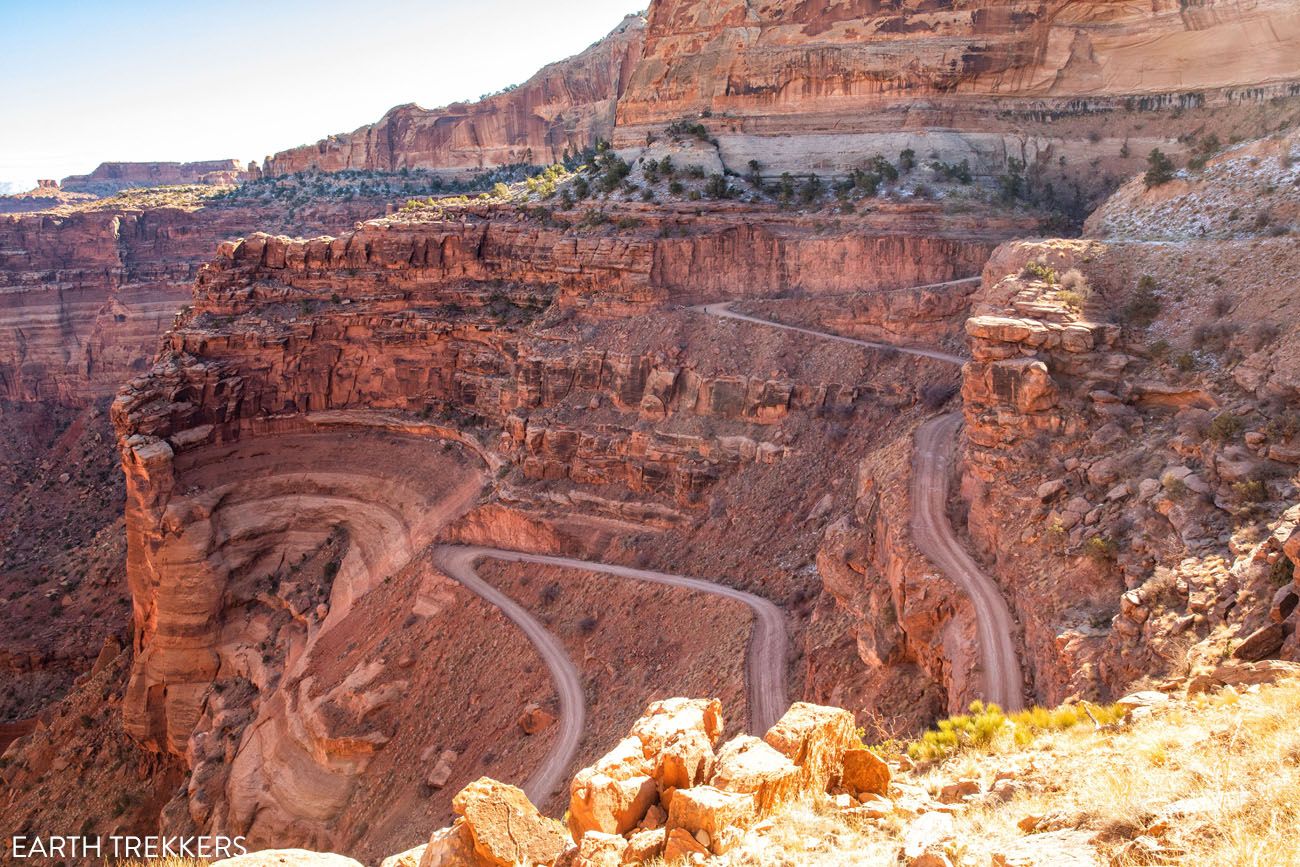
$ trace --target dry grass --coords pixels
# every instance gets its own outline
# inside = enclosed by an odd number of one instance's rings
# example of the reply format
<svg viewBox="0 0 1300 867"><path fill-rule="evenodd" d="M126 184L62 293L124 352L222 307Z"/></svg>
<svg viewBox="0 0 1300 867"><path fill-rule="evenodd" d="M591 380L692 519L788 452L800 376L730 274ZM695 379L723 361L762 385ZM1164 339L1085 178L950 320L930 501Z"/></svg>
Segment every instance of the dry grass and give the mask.
<svg viewBox="0 0 1300 867"><path fill-rule="evenodd" d="M1144 719L1096 729L1091 724L1041 730L1027 746L1002 738L987 749L968 749L916 773L901 775L895 782L935 792L955 780L974 779L987 791L998 773L1011 771L1016 789L1005 801L985 795L955 806L956 835L947 853L957 867L987 867L994 855L1029 836L1019 825L1027 817L1042 817L1034 832L1074 829L1086 833L1101 863L1119 867L1153 864L1250 867L1300 867L1300 689L1299 681L1237 693L1231 690L1175 703ZM770 828L751 833L742 847L725 858L727 864L896 865L907 818L896 816L875 822L847 817L827 804L803 805L780 817Z"/></svg>

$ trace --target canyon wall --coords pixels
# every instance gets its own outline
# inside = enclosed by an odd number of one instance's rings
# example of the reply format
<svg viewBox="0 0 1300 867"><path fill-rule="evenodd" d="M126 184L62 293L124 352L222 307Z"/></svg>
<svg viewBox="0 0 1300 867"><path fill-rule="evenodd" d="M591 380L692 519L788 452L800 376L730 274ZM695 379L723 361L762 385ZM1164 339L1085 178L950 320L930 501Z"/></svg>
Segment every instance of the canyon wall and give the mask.
<svg viewBox="0 0 1300 867"><path fill-rule="evenodd" d="M702 117L728 165L739 171L753 158L768 172L844 171L876 152L893 156L905 148L949 162L967 159L976 171L998 175L1012 157L1083 184L1097 181L1079 163L1124 176L1155 143L1169 149L1180 134L1225 120L1244 104L1297 95L1300 69L1300 10L1281 0L1187 4L1166 0L1148 5L1080 2L846 3L772 2L757 8L748 3L657 0L649 9L644 55L620 101L615 143L633 146L649 132L682 118ZM1198 128L1184 127L1183 112L1211 106L1219 117L1197 111ZM1258 135L1273 127L1256 115L1252 127ZM1240 123L1221 135L1247 133Z"/></svg>
<svg viewBox="0 0 1300 867"><path fill-rule="evenodd" d="M549 65L518 87L475 103L461 103L430 110L411 104L393 108L377 123L306 146L285 150L267 158L263 169L268 176L308 170L434 168L463 173L516 163L547 164L558 162L566 152L576 153L612 137L616 102L641 52L644 22L639 16L629 16L606 37L574 57Z"/></svg>
<svg viewBox="0 0 1300 867"><path fill-rule="evenodd" d="M1296 266L1297 136L1293 133L1232 147L1181 179L1148 188L1139 177L1128 184L1088 222L1097 238L1008 243L991 257L967 327L974 359L964 370L963 399L967 421L963 494L969 505L969 537L1001 582L1024 627L1026 656L1038 698L1051 703L1075 695L1115 695L1140 678L1171 677L1230 655L1247 660L1296 657L1293 572L1286 552L1295 550L1297 435L1294 413L1298 385L1290 370L1298 335L1287 310Z"/></svg>
<svg viewBox="0 0 1300 867"><path fill-rule="evenodd" d="M146 369L158 341L176 313L189 302L199 265L210 258L220 240L241 236L260 226L310 233L341 230L384 210L383 202L358 201L317 204L291 216L277 206L212 204L205 207L87 208L67 212L0 217L0 399L75 401L111 396L124 381Z"/></svg>

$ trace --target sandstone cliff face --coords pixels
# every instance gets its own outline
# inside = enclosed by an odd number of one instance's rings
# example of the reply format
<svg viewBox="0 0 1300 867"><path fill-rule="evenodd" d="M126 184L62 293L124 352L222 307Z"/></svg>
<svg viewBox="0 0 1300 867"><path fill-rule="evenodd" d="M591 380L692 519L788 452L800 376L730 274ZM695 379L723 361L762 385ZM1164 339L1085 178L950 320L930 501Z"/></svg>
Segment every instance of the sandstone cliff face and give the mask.
<svg viewBox="0 0 1300 867"><path fill-rule="evenodd" d="M1023 163L1041 191L1052 183L1054 198L1087 201L1135 172L1152 146L1180 154L1189 138L1215 132L1222 138L1262 135L1300 110L1300 13L1287 0L1221 0L1192 4L1164 0L1148 5L1093 2L835 3L782 0L759 7L733 0L655 0L644 20L632 17L589 51L547 68L514 91L472 104L433 110L401 105L376 124L268 158L267 173L282 174L309 169L428 167L463 172L518 162L547 163L606 138L626 153L637 153L667 126L682 119L702 123L719 148L709 163L741 173L755 160L763 174L844 174L879 153L891 157L909 148L923 160L968 161L975 174L1001 176L1015 160Z"/></svg>
<svg viewBox="0 0 1300 867"><path fill-rule="evenodd" d="M69 176L63 179L60 185L63 190L72 193L87 193L100 196L110 195L121 190L135 188L184 184L232 184L246 177L245 166L238 160L228 159L184 163L166 162L104 162L89 174Z"/></svg>
<svg viewBox="0 0 1300 867"><path fill-rule="evenodd" d="M1166 0L1149 5L1075 2L871 3L775 2L758 8L746 3L660 0L649 8L645 53L620 101L616 144L634 145L647 131L682 118L711 115L705 122L720 143L725 162L738 170L755 158L770 172L844 169L877 152L891 155L906 147L953 162L967 157L979 171L1002 171L1009 156L1034 162L1067 158L1071 163L1100 157L1119 168L1113 153L1129 137L1142 144L1153 137L1134 128L1131 114L1292 95L1299 75L1300 13L1287 2L1182 4ZM1161 117L1155 139L1172 139L1169 117ZM1098 149L1102 137L1116 143Z"/></svg>
<svg viewBox="0 0 1300 867"><path fill-rule="evenodd" d="M343 135L332 136L313 145L286 150L267 158L263 171L269 176L306 170L434 168L467 173L489 167L520 163L547 164L558 162L566 151L575 153L613 136L615 103L641 53L644 20L630 15L608 36L572 58L548 66L515 89L479 102L429 110L412 104L394 108L377 123Z"/></svg>

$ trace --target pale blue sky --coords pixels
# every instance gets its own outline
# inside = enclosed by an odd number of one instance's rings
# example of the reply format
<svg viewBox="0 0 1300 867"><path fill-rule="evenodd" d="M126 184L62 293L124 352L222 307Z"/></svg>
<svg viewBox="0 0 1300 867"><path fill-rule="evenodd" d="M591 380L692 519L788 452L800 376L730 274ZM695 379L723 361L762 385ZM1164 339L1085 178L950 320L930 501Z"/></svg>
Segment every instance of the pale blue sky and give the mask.
<svg viewBox="0 0 1300 867"><path fill-rule="evenodd" d="M38 177L58 178L91 171L100 161L251 159L373 122L393 105L414 102L431 108L521 82L546 63L577 53L613 29L641 0L258 0L229 0L215 5L181 0L0 0L0 182L28 190Z"/></svg>

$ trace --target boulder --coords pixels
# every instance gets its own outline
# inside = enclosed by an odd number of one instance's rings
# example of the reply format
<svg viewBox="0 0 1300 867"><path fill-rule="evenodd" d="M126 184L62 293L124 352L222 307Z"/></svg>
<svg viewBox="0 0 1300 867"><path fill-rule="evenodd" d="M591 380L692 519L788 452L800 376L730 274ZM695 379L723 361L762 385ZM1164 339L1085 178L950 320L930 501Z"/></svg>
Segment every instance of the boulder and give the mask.
<svg viewBox="0 0 1300 867"><path fill-rule="evenodd" d="M970 779L965 779L941 787L938 796L939 801L944 804L952 804L961 802L966 797L979 794L981 790L978 782Z"/></svg>
<svg viewBox="0 0 1300 867"><path fill-rule="evenodd" d="M1256 662L1277 656L1294 626L1285 622L1271 622L1248 635L1232 652L1232 656L1237 659Z"/></svg>
<svg viewBox="0 0 1300 867"><path fill-rule="evenodd" d="M468 785L455 796L452 803L453 811L464 819L464 824L472 838L474 852L482 864L503 867L524 863L535 865L551 865L564 850L568 842L568 836L560 823L543 816L518 788L484 777Z"/></svg>
<svg viewBox="0 0 1300 867"><path fill-rule="evenodd" d="M846 750L859 746L853 714L846 710L800 702L796 702L765 735L764 740L801 769L801 787L804 791L820 793L825 791L833 780L838 779Z"/></svg>
<svg viewBox="0 0 1300 867"><path fill-rule="evenodd" d="M449 781L453 772L453 763L458 759L458 754L451 750L443 750L437 761L426 777L426 783L431 787L437 789L443 788Z"/></svg>
<svg viewBox="0 0 1300 867"><path fill-rule="evenodd" d="M1101 862L1089 841L1092 833L1078 830L1063 830L1034 834L1010 843L992 856L992 867L1100 867Z"/></svg>
<svg viewBox="0 0 1300 867"><path fill-rule="evenodd" d="M1128 694L1118 700L1116 704L1130 711L1143 707L1154 707L1167 704L1171 700L1167 694L1153 690L1145 690Z"/></svg>
<svg viewBox="0 0 1300 867"><path fill-rule="evenodd" d="M907 828L904 835L903 852L904 857L910 860L919 858L927 853L939 848L954 836L955 828L952 816L947 813L932 811L921 814Z"/></svg>
<svg viewBox="0 0 1300 867"><path fill-rule="evenodd" d="M211 867L364 867L360 863L353 859L338 854L313 852L300 849L282 849L278 850L263 850L215 862Z"/></svg>
<svg viewBox="0 0 1300 867"><path fill-rule="evenodd" d="M721 735L723 724L719 700L673 698L652 703L641 718L634 724L630 734L641 743L644 756L651 761L651 773L661 789L689 787L700 783L709 777L714 757L713 749Z"/></svg>
<svg viewBox="0 0 1300 867"><path fill-rule="evenodd" d="M664 850L667 836L665 828L638 830L627 837L627 847L624 854L625 863L632 864L641 864L652 860L662 854Z"/></svg>
<svg viewBox="0 0 1300 867"><path fill-rule="evenodd" d="M423 855L427 848L427 845L421 845L401 853L387 857L381 863L380 867L420 867L421 862Z"/></svg>
<svg viewBox="0 0 1300 867"><path fill-rule="evenodd" d="M576 863L579 867L617 867L624 863L624 857L628 846L627 842L622 836L593 831L583 835L579 842Z"/></svg>
<svg viewBox="0 0 1300 867"><path fill-rule="evenodd" d="M864 794L887 795L891 775L888 764L873 752L863 747L853 747L845 751L841 780L841 785L859 798Z"/></svg>
<svg viewBox="0 0 1300 867"><path fill-rule="evenodd" d="M474 840L462 819L449 828L440 828L429 836L429 840L420 856L420 867L478 867L478 860L474 855Z"/></svg>
<svg viewBox="0 0 1300 867"><path fill-rule="evenodd" d="M1237 687L1272 683L1285 678L1300 676L1300 663L1277 660L1268 660L1253 662L1230 659L1223 662L1211 672L1200 674L1192 678L1188 685L1188 694L1196 694L1227 686Z"/></svg>
<svg viewBox="0 0 1300 867"><path fill-rule="evenodd" d="M578 772L570 785L569 829L575 839L579 839L588 831L622 834L636 827L658 796L658 787L650 775L651 764L644 754L642 742L633 736L625 739L592 766Z"/></svg>
<svg viewBox="0 0 1300 867"><path fill-rule="evenodd" d="M532 735L544 730L555 722L555 717L535 703L528 703L518 720L519 727L527 735Z"/></svg>
<svg viewBox="0 0 1300 867"><path fill-rule="evenodd" d="M630 735L640 740L647 756L657 754L676 736L684 732L697 731L704 735L711 745L716 744L722 732L723 724L720 701L716 699L694 699L672 698L651 703L643 715L633 726Z"/></svg>
<svg viewBox="0 0 1300 867"><path fill-rule="evenodd" d="M706 857L709 853L708 849L703 846L686 829L679 828L667 831L663 856L664 862L671 865L698 856Z"/></svg>
<svg viewBox="0 0 1300 867"><path fill-rule="evenodd" d="M801 774L799 768L788 758L760 739L742 734L726 743L719 752L710 783L714 787L725 791L752 794L757 814L760 819L779 810L798 797Z"/></svg>
<svg viewBox="0 0 1300 867"><path fill-rule="evenodd" d="M674 794L669 810L667 826L670 837L675 831L684 829L702 843L708 841L713 844L710 848L716 855L722 851L718 843L728 837L727 831L746 827L754 821L756 814L755 804L753 795L724 791L707 785L678 791Z"/></svg>

